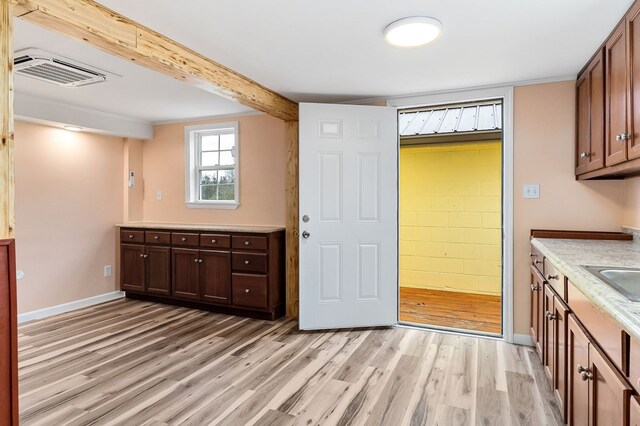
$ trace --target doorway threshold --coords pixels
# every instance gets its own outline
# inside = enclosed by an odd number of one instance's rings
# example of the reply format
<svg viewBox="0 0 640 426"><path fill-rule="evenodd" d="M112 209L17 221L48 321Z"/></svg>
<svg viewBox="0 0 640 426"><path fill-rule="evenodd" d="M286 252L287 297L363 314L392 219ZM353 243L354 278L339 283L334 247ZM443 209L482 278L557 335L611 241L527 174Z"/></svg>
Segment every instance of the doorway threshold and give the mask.
<svg viewBox="0 0 640 426"><path fill-rule="evenodd" d="M399 321L396 327L410 329L425 331L433 331L446 334L467 336L470 337L477 337L503 341L505 337L501 334L484 332L448 327L443 327L432 325L416 323L404 321Z"/></svg>

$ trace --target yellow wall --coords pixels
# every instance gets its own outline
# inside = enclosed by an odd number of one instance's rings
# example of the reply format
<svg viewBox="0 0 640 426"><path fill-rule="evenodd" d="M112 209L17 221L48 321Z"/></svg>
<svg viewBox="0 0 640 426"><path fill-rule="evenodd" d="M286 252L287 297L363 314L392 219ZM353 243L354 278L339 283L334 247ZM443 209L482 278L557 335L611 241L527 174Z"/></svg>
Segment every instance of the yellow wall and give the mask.
<svg viewBox="0 0 640 426"><path fill-rule="evenodd" d="M400 148L400 286L410 287L497 295L501 294L501 141L490 141Z"/></svg>

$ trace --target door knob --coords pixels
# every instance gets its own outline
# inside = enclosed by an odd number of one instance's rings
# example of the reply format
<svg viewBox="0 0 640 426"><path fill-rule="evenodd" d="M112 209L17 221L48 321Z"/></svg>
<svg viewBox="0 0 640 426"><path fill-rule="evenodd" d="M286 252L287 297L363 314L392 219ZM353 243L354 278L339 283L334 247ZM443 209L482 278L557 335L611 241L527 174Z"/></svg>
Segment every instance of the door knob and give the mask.
<svg viewBox="0 0 640 426"><path fill-rule="evenodd" d="M304 239L308 239L310 237L310 233L307 231L303 231L302 236Z"/></svg>
<svg viewBox="0 0 640 426"><path fill-rule="evenodd" d="M310 219L308 215L304 215L302 218L303 222L307 223L307 221L308 223Z"/></svg>

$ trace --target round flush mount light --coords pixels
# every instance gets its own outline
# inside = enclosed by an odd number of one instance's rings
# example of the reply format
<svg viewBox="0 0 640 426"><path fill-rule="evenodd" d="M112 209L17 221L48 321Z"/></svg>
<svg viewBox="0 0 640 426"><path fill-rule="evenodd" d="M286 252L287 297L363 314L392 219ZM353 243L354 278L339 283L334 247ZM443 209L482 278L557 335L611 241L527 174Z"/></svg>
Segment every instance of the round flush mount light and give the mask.
<svg viewBox="0 0 640 426"><path fill-rule="evenodd" d="M387 26L384 31L385 41L393 46L403 48L409 48L425 46L436 39L440 35L442 27L441 22L433 18L427 17L408 17L396 21Z"/></svg>
<svg viewBox="0 0 640 426"><path fill-rule="evenodd" d="M65 125L64 128L65 129L69 131L78 132L82 131L84 129L81 127L69 125Z"/></svg>

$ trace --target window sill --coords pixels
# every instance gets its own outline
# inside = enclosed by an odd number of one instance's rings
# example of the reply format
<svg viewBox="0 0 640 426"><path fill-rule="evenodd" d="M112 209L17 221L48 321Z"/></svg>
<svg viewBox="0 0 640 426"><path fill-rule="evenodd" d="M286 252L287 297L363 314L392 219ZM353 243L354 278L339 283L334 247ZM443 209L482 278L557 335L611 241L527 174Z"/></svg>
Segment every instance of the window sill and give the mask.
<svg viewBox="0 0 640 426"><path fill-rule="evenodd" d="M186 202L185 204L188 208L211 209L223 209L230 210L239 208L239 203L235 202Z"/></svg>

